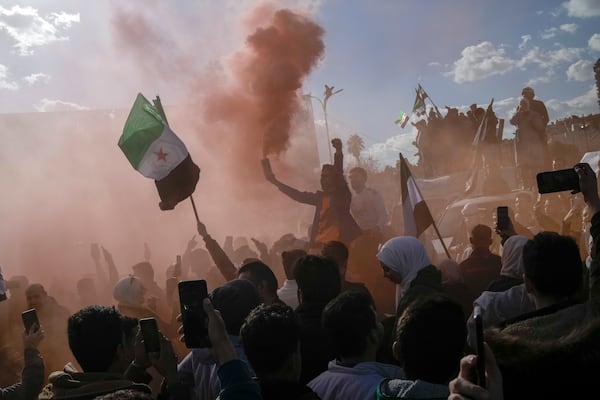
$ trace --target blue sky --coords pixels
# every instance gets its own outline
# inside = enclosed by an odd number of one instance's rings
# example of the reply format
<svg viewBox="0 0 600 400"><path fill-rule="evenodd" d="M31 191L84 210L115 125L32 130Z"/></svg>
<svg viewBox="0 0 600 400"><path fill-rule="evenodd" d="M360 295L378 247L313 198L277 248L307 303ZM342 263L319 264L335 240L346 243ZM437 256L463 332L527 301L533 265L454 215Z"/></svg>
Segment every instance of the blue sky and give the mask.
<svg viewBox="0 0 600 400"><path fill-rule="evenodd" d="M487 104L493 96L498 116L507 118L515 108L523 86L532 85L539 99L546 101L552 119L599 112L591 67L600 56L600 0L538 1L508 0L503 1L439 0L322 0L318 1L286 1L277 3L293 9L299 7L311 10L314 20L325 29L325 55L304 83L303 92L321 97L324 83L345 89L330 99L328 109L331 135L344 138L356 133L365 138L367 153L383 165L394 164L400 150L410 157L416 150L410 146L415 133L411 126L401 129L393 123L401 110L411 112L415 86L420 83L442 111L445 105L466 108L470 103ZM248 10L263 3L258 1L111 1L39 0L35 1L4 1L0 8L0 112L24 112L72 109L129 107L134 92L144 90L161 93L163 98L181 99L185 82L172 78L148 82L129 54L123 53L109 26L116 8L142 11L163 34L165 50L182 49L190 66L201 69L243 46L245 34L240 24ZM315 116L322 135L323 117L315 101ZM507 122L504 136L509 138L513 130ZM327 154L327 144L322 139L321 154Z"/></svg>

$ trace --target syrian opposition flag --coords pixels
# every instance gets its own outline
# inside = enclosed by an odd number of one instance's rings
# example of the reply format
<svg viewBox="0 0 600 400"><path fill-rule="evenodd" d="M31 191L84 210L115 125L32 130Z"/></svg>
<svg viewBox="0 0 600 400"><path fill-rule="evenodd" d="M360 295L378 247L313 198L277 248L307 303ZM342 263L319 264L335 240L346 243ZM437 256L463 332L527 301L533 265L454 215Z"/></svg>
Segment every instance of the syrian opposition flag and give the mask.
<svg viewBox="0 0 600 400"><path fill-rule="evenodd" d="M190 196L194 191L199 178L200 169L192 160L184 144L168 126L158 110L140 93L137 97L128 117L118 144L121 149L133 167L146 177L154 179L160 199L159 207L163 210L171 210L180 202Z"/></svg>
<svg viewBox="0 0 600 400"><path fill-rule="evenodd" d="M404 128L405 127L409 119L409 117L405 112L401 111L400 114L399 118L394 123L402 128Z"/></svg>
<svg viewBox="0 0 600 400"><path fill-rule="evenodd" d="M400 154L401 186L402 204L404 227L404 235L418 237L430 226L434 223L433 218L427 205L421 194L402 154Z"/></svg>

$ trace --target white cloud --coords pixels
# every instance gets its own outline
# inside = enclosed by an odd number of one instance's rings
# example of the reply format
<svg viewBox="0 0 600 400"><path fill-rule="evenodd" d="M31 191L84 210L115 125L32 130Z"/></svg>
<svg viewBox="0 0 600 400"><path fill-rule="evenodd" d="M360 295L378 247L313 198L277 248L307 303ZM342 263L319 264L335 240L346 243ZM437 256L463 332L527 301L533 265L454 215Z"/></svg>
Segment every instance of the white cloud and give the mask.
<svg viewBox="0 0 600 400"><path fill-rule="evenodd" d="M522 40L518 47L519 49L523 49L526 45L532 38L532 36L528 34L526 35L522 35L521 38Z"/></svg>
<svg viewBox="0 0 600 400"><path fill-rule="evenodd" d="M45 18L38 14L38 10L32 7L28 7L14 6L9 9L0 6L0 31L4 31L16 42L14 45L19 55L29 55L33 54L32 48L38 46L42 46L55 41L65 41L69 39L67 36L62 36L60 31L69 28L73 22L79 22L79 14L68 14L63 12L51 14Z"/></svg>
<svg viewBox="0 0 600 400"><path fill-rule="evenodd" d="M588 42L588 46L593 50L596 51L600 51L600 34L596 33L595 34L591 36Z"/></svg>
<svg viewBox="0 0 600 400"><path fill-rule="evenodd" d="M577 31L578 25L576 24L571 23L569 24L564 24L560 25L560 29L563 31L570 33L575 33L576 29Z"/></svg>
<svg viewBox="0 0 600 400"><path fill-rule="evenodd" d="M571 99L563 100L552 99L546 102L545 103L548 108L554 111L555 117L550 119L561 118L571 115L585 115L593 113L597 113L598 103L598 99L595 85L591 85L588 91L581 95Z"/></svg>
<svg viewBox="0 0 600 400"><path fill-rule="evenodd" d="M29 86L33 86L35 83L39 82L43 82L47 83L49 81L50 77L49 75L42 73L35 73L22 78Z"/></svg>
<svg viewBox="0 0 600 400"><path fill-rule="evenodd" d="M564 3L563 2L563 7L567 9L568 15L572 17L579 17L584 18L595 17L600 16L600 2L597 0L570 0Z"/></svg>
<svg viewBox="0 0 600 400"><path fill-rule="evenodd" d="M543 39L549 39L555 36L558 30L556 27L552 27L545 30L540 33L540 37Z"/></svg>
<svg viewBox="0 0 600 400"><path fill-rule="evenodd" d="M75 110L89 110L89 107L79 105L75 103L58 100L54 100L43 98L40 102L33 106L37 111L44 112L60 111Z"/></svg>
<svg viewBox="0 0 600 400"><path fill-rule="evenodd" d="M514 61L504 56L504 49L496 49L492 43L486 41L476 45L466 47L461 53L461 58L454 62L454 66L452 70L445 75L450 76L454 75L454 81L460 83L480 80L498 74L503 74L513 69Z"/></svg>
<svg viewBox="0 0 600 400"><path fill-rule="evenodd" d="M582 81L586 81L594 79L593 66L592 62L585 60L580 60L575 63L570 65L567 70L566 73L568 80Z"/></svg>
<svg viewBox="0 0 600 400"><path fill-rule="evenodd" d="M428 66L433 67L438 67L442 65L438 62L431 62L427 64Z"/></svg>
<svg viewBox="0 0 600 400"><path fill-rule="evenodd" d="M417 131L413 126L409 132L390 137L383 143L376 143L372 145L365 150L372 158L380 162L382 166L388 165L395 166L400 153L412 163L416 163L418 156L414 156L418 149L412 144L415 140Z"/></svg>
<svg viewBox="0 0 600 400"><path fill-rule="evenodd" d="M544 75L537 76L530 79L529 80L526 84L526 86L536 86L537 84L544 83L549 83L551 79L554 75L555 74L553 69L548 69Z"/></svg>
<svg viewBox="0 0 600 400"><path fill-rule="evenodd" d="M0 90L17 90L20 86L15 82L8 79L8 68L4 65L0 64Z"/></svg>
<svg viewBox="0 0 600 400"><path fill-rule="evenodd" d="M562 62L571 62L579 58L583 51L581 48L562 48L557 50L544 52L536 46L527 53L517 64L520 67L530 63L538 64L541 68L550 68Z"/></svg>

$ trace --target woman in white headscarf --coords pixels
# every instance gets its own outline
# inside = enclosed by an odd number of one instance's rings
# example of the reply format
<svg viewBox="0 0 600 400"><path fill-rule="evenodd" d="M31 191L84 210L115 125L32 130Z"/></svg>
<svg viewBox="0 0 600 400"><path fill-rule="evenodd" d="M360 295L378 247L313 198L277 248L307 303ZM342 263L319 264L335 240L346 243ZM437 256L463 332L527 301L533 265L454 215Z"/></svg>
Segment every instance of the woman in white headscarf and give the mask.
<svg viewBox="0 0 600 400"><path fill-rule="evenodd" d="M519 284L523 283L523 276L524 270L522 253L523 255L523 249L528 240L527 237L519 235L512 235L504 243L502 248L500 277L489 284L486 290L494 292L501 292Z"/></svg>
<svg viewBox="0 0 600 400"><path fill-rule="evenodd" d="M408 236L398 236L387 241L378 252L377 257L383 269L384 276L391 281L396 284L396 306L397 312L412 298L412 294L442 290L441 277L440 271L434 266L431 263L423 245L417 238Z"/></svg>

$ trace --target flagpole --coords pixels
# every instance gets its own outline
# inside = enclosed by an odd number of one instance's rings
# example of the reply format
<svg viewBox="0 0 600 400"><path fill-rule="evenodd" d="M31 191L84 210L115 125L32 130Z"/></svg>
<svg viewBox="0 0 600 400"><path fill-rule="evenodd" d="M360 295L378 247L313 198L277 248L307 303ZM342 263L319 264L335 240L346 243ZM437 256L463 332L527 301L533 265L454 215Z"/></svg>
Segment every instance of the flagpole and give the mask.
<svg viewBox="0 0 600 400"><path fill-rule="evenodd" d="M157 95L155 100L153 100L153 103L161 115L167 126L169 125L159 96ZM189 196L193 209L197 224L200 224L200 222L196 207L195 202L192 195Z"/></svg>
<svg viewBox="0 0 600 400"><path fill-rule="evenodd" d="M436 224L434 218L432 218L432 224L439 239L448 258L448 259L452 259L450 254L448 250ZM408 166L408 163L401 153L399 153L400 158L403 162L408 170L410 174L413 178L414 180L414 177ZM415 187L418 192L421 199L425 200L425 199L422 194L419 187L418 187L415 182Z"/></svg>

